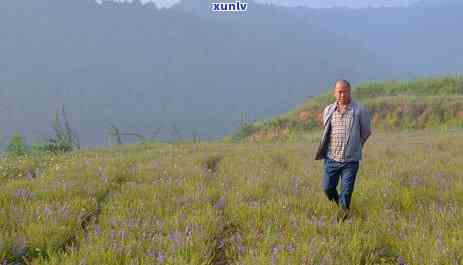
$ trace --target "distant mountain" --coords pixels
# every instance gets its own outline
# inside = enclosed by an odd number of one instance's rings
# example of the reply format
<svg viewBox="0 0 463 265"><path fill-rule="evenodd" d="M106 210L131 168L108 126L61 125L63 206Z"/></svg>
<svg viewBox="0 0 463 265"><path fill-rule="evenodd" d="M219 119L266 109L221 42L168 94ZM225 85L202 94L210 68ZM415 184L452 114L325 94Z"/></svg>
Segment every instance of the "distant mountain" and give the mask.
<svg viewBox="0 0 463 265"><path fill-rule="evenodd" d="M392 66L392 77L402 79L427 75L461 73L463 68L463 36L460 32L460 24L461 9L448 6L440 8L422 8L418 7L396 8L343 9L339 8L325 9L291 8L294 19L305 19L329 32L343 34L348 38L362 44L368 51L373 52L382 63Z"/></svg>
<svg viewBox="0 0 463 265"><path fill-rule="evenodd" d="M459 0L420 0L413 4L413 7L463 7L463 1Z"/></svg>
<svg viewBox="0 0 463 265"><path fill-rule="evenodd" d="M459 24L462 9L445 6L438 9L431 9L419 7L399 7L354 9L344 8L328 8L322 9L287 7L288 8L253 3L246 15L236 16L230 16L226 14L213 14L208 9L209 1L193 0L184 0L173 7L174 9L196 14L214 19L222 22L227 20L231 23L239 23L245 21L245 26L254 25L261 25L264 18L270 20L279 25L287 25L296 31L303 30L305 23L319 30L319 36L332 35L332 41L336 42L337 47L341 47L340 42L347 42L346 45L356 45L386 69L387 73L381 78L407 78L425 75L461 73L463 66L463 35L459 33ZM278 19L286 17L295 23L279 23Z"/></svg>
<svg viewBox="0 0 463 265"><path fill-rule="evenodd" d="M1 0L0 6L0 120L2 125L0 133L0 146L4 146L13 133L20 132L31 142L49 135L55 112L64 104L83 145L107 144L110 125L114 123L123 131L136 132L150 137L160 128L159 137L163 139L190 138L195 134L204 139L219 138L237 129L244 116L246 120L263 119L277 115L302 102L306 96L316 95L332 86L335 79L345 78L357 83L363 80L376 80L414 77L418 75L460 72L463 67L463 41L456 26L462 13L456 8L437 9L419 8L322 9L281 7L249 1L249 12L216 14L211 12L210 0L185 0L169 9L157 9L154 4L104 2L99 4L92 0Z"/></svg>
<svg viewBox="0 0 463 265"><path fill-rule="evenodd" d="M326 32L317 25L301 19L293 19L287 9L257 5L252 6L252 14L210 16L210 7L198 1L183 9L158 10L154 5L146 6L137 1L133 3L124 3L65 0L2 0L0 4L0 55L0 92L3 145L15 131L34 141L49 134L55 111L64 104L84 146L107 143L110 124L115 123L121 130L138 132L148 136L162 126L160 137L167 139L177 136L177 129L184 138L196 133L203 138L221 137L237 128L244 113L248 119L262 118L277 114L302 101L306 95L316 94L332 84L334 78L349 78L354 81L379 78L387 72L375 55L362 48L358 43L340 35ZM193 11L195 6L205 16L199 16Z"/></svg>
<svg viewBox="0 0 463 265"><path fill-rule="evenodd" d="M352 8L382 7L401 6L405 7L419 0L256 0L257 3L269 4L273 4L279 6L290 7L301 6L315 8L347 7ZM169 7L181 1L179 0L154 0L158 6Z"/></svg>
<svg viewBox="0 0 463 265"><path fill-rule="evenodd" d="M256 2L263 3L270 3L275 4L281 6L302 6L314 8L326 8L339 7L358 8L379 7L383 7L400 6L405 7L418 0L260 0Z"/></svg>

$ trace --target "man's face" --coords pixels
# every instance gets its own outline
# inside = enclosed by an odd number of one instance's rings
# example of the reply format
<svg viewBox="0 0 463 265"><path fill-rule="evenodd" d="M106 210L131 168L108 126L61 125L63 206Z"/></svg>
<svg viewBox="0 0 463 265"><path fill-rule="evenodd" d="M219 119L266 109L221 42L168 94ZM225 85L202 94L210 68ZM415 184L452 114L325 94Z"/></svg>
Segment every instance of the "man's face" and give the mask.
<svg viewBox="0 0 463 265"><path fill-rule="evenodd" d="M334 94L338 103L342 105L346 105L350 103L351 99L351 93L350 89L346 84L342 82L338 82L336 85Z"/></svg>

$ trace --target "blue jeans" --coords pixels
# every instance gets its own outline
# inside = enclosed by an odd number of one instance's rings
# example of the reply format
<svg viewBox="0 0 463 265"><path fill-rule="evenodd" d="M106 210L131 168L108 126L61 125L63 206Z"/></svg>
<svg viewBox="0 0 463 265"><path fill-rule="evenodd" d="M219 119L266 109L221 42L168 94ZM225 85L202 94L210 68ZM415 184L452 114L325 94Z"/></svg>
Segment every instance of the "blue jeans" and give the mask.
<svg viewBox="0 0 463 265"><path fill-rule="evenodd" d="M323 189L329 200L336 202L340 206L345 209L349 209L352 195L357 174L359 166L359 162L340 162L333 160L329 158L325 158L324 168ZM341 176L341 193L338 195L337 186Z"/></svg>

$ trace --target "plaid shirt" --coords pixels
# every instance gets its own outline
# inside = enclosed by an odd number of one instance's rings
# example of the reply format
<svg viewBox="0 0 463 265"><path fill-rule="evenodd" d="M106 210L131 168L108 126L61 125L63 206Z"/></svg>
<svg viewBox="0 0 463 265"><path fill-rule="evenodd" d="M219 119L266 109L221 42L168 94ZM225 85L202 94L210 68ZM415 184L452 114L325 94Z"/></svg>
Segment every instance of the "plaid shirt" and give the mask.
<svg viewBox="0 0 463 265"><path fill-rule="evenodd" d="M352 104L348 104L344 113L341 113L338 104L335 110L331 119L331 127L330 142L328 148L328 157L331 159L342 162L344 159L345 148L347 143L347 137L349 126L353 119L353 111L351 105Z"/></svg>

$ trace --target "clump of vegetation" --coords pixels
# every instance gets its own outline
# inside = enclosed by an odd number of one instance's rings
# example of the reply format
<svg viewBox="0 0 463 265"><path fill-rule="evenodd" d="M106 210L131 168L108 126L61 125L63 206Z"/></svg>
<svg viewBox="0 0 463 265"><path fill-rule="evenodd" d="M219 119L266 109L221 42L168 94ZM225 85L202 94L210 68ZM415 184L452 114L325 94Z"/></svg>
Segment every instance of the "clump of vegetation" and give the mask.
<svg viewBox="0 0 463 265"><path fill-rule="evenodd" d="M219 163L223 158L225 156L222 154L208 154L210 155L206 155L200 162L200 164L203 169L208 172L212 172L213 173L217 171Z"/></svg>
<svg viewBox="0 0 463 265"><path fill-rule="evenodd" d="M6 149L6 154L10 156L22 156L28 153L28 149L25 143L24 139L21 135L17 134L15 134L11 139Z"/></svg>
<svg viewBox="0 0 463 265"><path fill-rule="evenodd" d="M61 119L58 111L55 116L55 120L53 125L53 129L55 133L55 136L47 139L45 144L38 148L44 151L48 151L54 153L65 152L69 152L75 150L80 149L80 144L79 139L76 133L72 129L66 115L64 107L63 106L61 114Z"/></svg>
<svg viewBox="0 0 463 265"><path fill-rule="evenodd" d="M271 153L270 155L273 163L280 168L284 170L286 170L289 168L290 162L288 158L285 153L279 152L275 153Z"/></svg>
<svg viewBox="0 0 463 265"><path fill-rule="evenodd" d="M64 153L80 149L80 145L78 136L72 129L66 115L65 111L63 106L61 114L61 119L58 112L56 113L55 120L52 127L55 133L54 137L47 138L44 143L36 143L31 146L27 146L23 137L19 134L13 135L5 150L5 154L10 157L33 156L44 156L48 153L56 154L60 153Z"/></svg>
<svg viewBox="0 0 463 265"><path fill-rule="evenodd" d="M252 135L260 130L259 126L252 123L249 123L241 125L237 133L232 137L232 141L238 141L244 138Z"/></svg>

